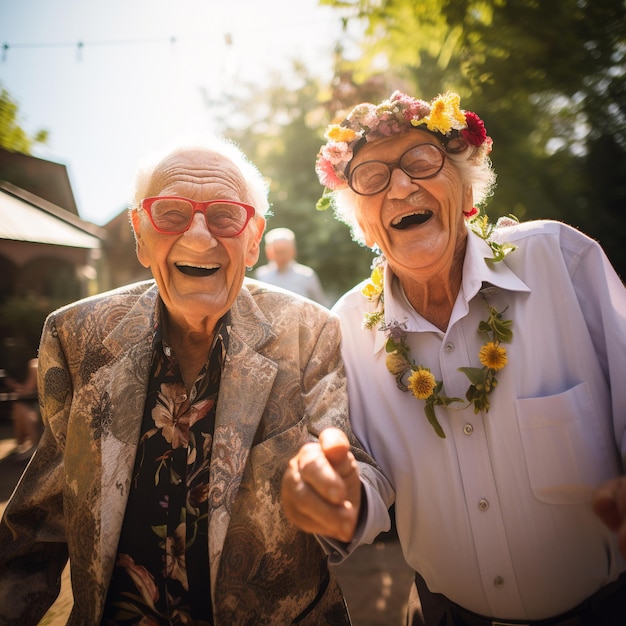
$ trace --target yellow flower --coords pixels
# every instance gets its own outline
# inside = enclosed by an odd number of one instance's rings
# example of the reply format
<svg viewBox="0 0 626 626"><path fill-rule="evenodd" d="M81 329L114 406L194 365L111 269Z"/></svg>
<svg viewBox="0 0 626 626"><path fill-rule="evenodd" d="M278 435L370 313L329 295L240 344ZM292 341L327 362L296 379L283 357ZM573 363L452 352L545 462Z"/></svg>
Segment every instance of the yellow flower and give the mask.
<svg viewBox="0 0 626 626"><path fill-rule="evenodd" d="M460 106L460 97L458 94L451 92L447 92L443 97L451 119L452 119L457 123L452 126L458 129L464 128L467 124L465 115Z"/></svg>
<svg viewBox="0 0 626 626"><path fill-rule="evenodd" d="M325 138L328 140L338 142L344 142L348 143L352 141L356 136L355 131L337 124L331 124L327 129L325 133Z"/></svg>
<svg viewBox="0 0 626 626"><path fill-rule="evenodd" d="M434 375L426 368L419 367L418 369L413 371L408 380L408 386L413 395L418 399L425 400L431 396L436 386L436 381Z"/></svg>
<svg viewBox="0 0 626 626"><path fill-rule="evenodd" d="M440 132L445 135L449 133L452 128L452 122L449 116L445 102L441 99L437 99L433 104L430 115L428 117L426 122L428 130Z"/></svg>
<svg viewBox="0 0 626 626"><path fill-rule="evenodd" d="M401 374L405 371L410 368L410 364L405 357L400 355L396 350L387 354L386 359L386 365L388 370L392 375L397 376Z"/></svg>
<svg viewBox="0 0 626 626"><path fill-rule="evenodd" d="M466 116L460 108L460 97L454 93L448 93L440 95L431 102L431 110L429 115L419 120L411 120L412 125L417 126L425 123L429 131L436 132L446 135L453 129L463 129L466 125Z"/></svg>
<svg viewBox="0 0 626 626"><path fill-rule="evenodd" d="M383 290L383 274L379 266L376 266L373 270L371 275L370 280L362 289L362 294L370 299L380 296Z"/></svg>
<svg viewBox="0 0 626 626"><path fill-rule="evenodd" d="M503 368L508 362L506 349L493 342L489 342L482 346L479 352L479 359L483 366L497 371Z"/></svg>

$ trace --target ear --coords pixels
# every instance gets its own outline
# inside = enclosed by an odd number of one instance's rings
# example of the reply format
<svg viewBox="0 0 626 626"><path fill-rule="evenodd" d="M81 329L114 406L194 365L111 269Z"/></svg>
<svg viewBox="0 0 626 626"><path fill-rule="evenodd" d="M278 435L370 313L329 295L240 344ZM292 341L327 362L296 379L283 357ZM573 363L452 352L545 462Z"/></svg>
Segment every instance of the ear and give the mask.
<svg viewBox="0 0 626 626"><path fill-rule="evenodd" d="M263 216L258 215L254 217L249 225L251 228L250 236L246 253L245 263L247 267L253 267L259 259L261 242L266 222Z"/></svg>
<svg viewBox="0 0 626 626"><path fill-rule="evenodd" d="M147 254L146 253L142 235L142 221L137 208L133 208L130 215L133 232L135 237L136 249L136 254L140 264L146 268L150 267Z"/></svg>

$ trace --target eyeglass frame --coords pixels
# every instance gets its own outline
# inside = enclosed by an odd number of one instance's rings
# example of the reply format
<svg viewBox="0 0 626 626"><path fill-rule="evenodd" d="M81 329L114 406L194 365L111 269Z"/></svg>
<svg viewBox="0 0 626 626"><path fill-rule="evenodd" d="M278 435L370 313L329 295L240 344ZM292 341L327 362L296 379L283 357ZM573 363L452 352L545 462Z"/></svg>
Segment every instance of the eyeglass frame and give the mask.
<svg viewBox="0 0 626 626"><path fill-rule="evenodd" d="M387 189L391 181L393 171L399 167L408 176L413 180L426 180L435 177L440 173L444 166L447 155L445 151L440 147L434 144L426 142L414 145L409 148L395 161L389 163L384 161L373 159L360 163L353 169L349 172L347 178L349 187L357 194L366 197L372 196L382 192ZM413 176L402 167L401 163L403 158L411 151L422 146L431 146L437 150L442 156L441 163L438 169L433 173L426 176ZM352 185L352 181L354 174L360 167L370 163L379 163L387 166L389 174L387 182L382 188L374 192L368 193L363 193L356 190Z"/></svg>
<svg viewBox="0 0 626 626"><path fill-rule="evenodd" d="M256 213L256 209L251 205L237 201L222 199L217 199L206 201L197 201L181 196L153 196L142 199L139 206L145 211L154 229L161 234L172 235L179 235L188 231L192 224L196 213L200 212L204 215L207 228L216 237L232 238L241 235L249 223L252 218ZM193 209L190 219L187 225L183 230L171 231L164 230L158 227L155 222L152 213L152 204L158 200L180 200L185 201L192 205ZM215 235L209 226L206 210L210 205L219 203L232 204L245 209L246 213L246 219L242 227L237 233L230 235Z"/></svg>

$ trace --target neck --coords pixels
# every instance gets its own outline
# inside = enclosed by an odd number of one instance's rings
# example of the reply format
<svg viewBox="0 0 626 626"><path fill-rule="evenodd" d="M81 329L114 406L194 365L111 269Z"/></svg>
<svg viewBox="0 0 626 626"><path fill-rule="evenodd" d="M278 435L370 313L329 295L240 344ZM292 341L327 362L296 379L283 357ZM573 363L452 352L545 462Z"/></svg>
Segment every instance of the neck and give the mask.
<svg viewBox="0 0 626 626"><path fill-rule="evenodd" d="M451 263L442 270L434 274L425 276L413 273L397 274L400 283L408 300L414 309L424 318L443 331L447 329L454 305L461 286L463 262L465 254L465 240L462 245L457 246Z"/></svg>
<svg viewBox="0 0 626 626"><path fill-rule="evenodd" d="M183 328L176 324L172 324L169 319L166 323L165 337L175 356L182 374L186 389L189 394L197 375L206 362L214 335L214 328L197 331L192 328Z"/></svg>

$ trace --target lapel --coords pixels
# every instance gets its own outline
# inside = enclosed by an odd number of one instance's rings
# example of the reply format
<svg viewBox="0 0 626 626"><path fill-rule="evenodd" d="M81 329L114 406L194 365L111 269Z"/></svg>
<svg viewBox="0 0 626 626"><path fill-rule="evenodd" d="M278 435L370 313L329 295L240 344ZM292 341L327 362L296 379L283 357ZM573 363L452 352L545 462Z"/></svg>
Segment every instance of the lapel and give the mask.
<svg viewBox="0 0 626 626"><path fill-rule="evenodd" d="M278 370L277 364L260 352L264 345L276 338L271 325L244 286L232 307L229 347L221 379L209 479L209 552L212 594L215 598L216 581L221 556L233 506L256 433Z"/></svg>
<svg viewBox="0 0 626 626"><path fill-rule="evenodd" d="M94 502L94 514L99 516L99 548L94 566L106 582L111 576L127 503L146 395L157 311L158 291L153 285L138 298L125 315L103 341L103 346L113 357L112 361L94 374L94 397L104 404L109 403L108 427L103 429L100 438L101 464L95 463L85 471L100 473L100 502ZM278 370L277 364L260 352L264 345L275 339L270 323L244 286L232 307L229 347L221 379L209 480L209 554L211 570L211 587L214 593L219 564L233 506L254 439Z"/></svg>
<svg viewBox="0 0 626 626"><path fill-rule="evenodd" d="M146 391L152 352L153 330L155 326L158 295L157 287L153 286L137 299L135 303L107 337L103 341L103 346L115 357L109 365L100 369L94 377L95 397L109 405L108 427L103 429L100 439L101 455L101 466L93 471L100 471L101 503L100 510L100 558L104 580L108 580L112 571L127 502L146 396Z"/></svg>

